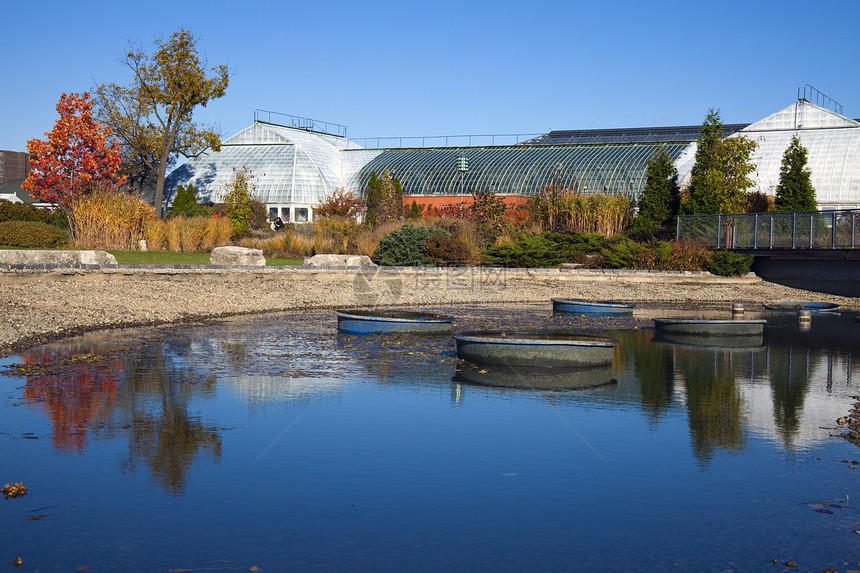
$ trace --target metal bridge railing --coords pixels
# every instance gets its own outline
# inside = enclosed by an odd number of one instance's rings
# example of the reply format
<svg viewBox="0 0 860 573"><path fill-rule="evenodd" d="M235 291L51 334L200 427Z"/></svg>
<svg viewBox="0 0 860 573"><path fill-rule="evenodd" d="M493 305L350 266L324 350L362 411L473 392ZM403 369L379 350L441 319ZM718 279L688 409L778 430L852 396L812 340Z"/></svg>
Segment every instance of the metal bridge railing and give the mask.
<svg viewBox="0 0 860 573"><path fill-rule="evenodd" d="M860 248L860 209L802 212L780 212L745 214L697 215L681 215L677 219L676 237L677 241L691 241L715 248L760 249L851 249Z"/></svg>

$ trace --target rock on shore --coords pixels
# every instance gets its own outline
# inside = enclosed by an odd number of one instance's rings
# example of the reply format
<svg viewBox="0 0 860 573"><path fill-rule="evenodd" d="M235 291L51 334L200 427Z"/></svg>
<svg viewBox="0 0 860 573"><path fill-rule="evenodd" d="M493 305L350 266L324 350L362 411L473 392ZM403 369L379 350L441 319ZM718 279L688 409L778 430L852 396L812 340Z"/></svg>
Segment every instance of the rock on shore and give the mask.
<svg viewBox="0 0 860 573"><path fill-rule="evenodd" d="M523 302L548 302L552 298L573 298L646 302L741 302L752 304L784 300L811 300L831 302L860 309L860 299L822 295L769 283L752 276L728 279L701 273L608 272L568 271L564 272L473 269L411 269L323 270L265 267L258 269L165 269L121 267L94 271L77 269L33 270L0 270L0 350L5 355L35 344L89 330L119 326L166 323L196 318L310 308L443 305L462 303Z"/></svg>

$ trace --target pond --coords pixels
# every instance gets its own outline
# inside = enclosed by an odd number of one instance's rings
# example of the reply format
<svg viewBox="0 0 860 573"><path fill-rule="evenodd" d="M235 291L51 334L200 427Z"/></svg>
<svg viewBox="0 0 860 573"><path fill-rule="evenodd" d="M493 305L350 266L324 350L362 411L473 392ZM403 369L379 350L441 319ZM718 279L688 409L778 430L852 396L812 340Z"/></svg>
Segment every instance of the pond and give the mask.
<svg viewBox="0 0 860 573"><path fill-rule="evenodd" d="M549 304L497 306L447 306L429 310L454 316L453 331L564 329L618 340L611 366L578 375L570 386L540 372L503 372L458 363L453 336L363 336L339 334L333 311L307 311L89 334L2 358L5 376L0 376L0 484L22 482L27 495L0 500L0 562L21 557L24 570L41 572L282 571L784 571L796 562L798 570L858 570L860 450L845 438L836 420L852 412L860 380L860 324L852 311L814 316L810 327L801 326L793 312L746 312L746 318L766 318L764 337L735 344L725 339L660 340L650 320L657 317L730 318L730 306L708 308L638 305L632 316L554 315Z"/></svg>

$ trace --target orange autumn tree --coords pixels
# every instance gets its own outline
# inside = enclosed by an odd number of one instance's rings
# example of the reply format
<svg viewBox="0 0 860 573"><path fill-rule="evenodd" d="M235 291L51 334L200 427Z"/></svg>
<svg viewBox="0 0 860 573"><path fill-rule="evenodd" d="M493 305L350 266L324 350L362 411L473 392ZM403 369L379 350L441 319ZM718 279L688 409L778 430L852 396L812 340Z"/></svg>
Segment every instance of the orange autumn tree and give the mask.
<svg viewBox="0 0 860 573"><path fill-rule="evenodd" d="M93 104L90 100L90 94L63 93L56 108L60 116L52 130L45 133L46 140L33 139L26 142L32 168L22 187L30 192L32 198L58 207L71 216L72 206L75 200L98 189L114 188L124 182L124 177L117 175L122 160L119 142L113 138L111 127L103 126L93 117Z"/></svg>

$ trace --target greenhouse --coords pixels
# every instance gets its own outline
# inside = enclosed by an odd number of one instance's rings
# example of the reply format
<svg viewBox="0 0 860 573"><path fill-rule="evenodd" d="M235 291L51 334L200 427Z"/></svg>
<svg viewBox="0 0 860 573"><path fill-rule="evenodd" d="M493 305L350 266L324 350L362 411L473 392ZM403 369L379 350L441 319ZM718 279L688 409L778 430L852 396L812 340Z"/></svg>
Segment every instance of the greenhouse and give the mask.
<svg viewBox="0 0 860 573"><path fill-rule="evenodd" d="M860 122L814 104L805 99L800 99L793 104L761 120L747 126L738 132L756 142L757 146L753 159L756 165L754 189L774 196L779 180L782 156L795 134L808 152L808 166L817 201L820 209L841 209L860 208ZM696 144L694 142L676 163L682 185L688 181L695 159Z"/></svg>
<svg viewBox="0 0 860 573"><path fill-rule="evenodd" d="M285 221L306 222L312 218L312 208L334 190L343 186L340 151L350 144L345 138L335 135L257 121L252 125L224 141L219 152L210 151L187 162L170 173L165 184L165 201L170 203L179 185L193 185L199 202L221 202L238 169L244 169L250 178L253 194L268 206L271 220L279 216Z"/></svg>
<svg viewBox="0 0 860 573"><path fill-rule="evenodd" d="M502 196L532 197L551 183L585 193L602 192L638 198L644 186L646 163L657 148L664 147L676 163L682 185L688 180L695 157L699 126L554 131L511 145L364 148L345 137L345 129L332 130L325 124L301 122L284 125L255 118L255 123L223 142L220 152L209 152L178 167L168 177L164 191L168 204L179 185L193 184L199 201L220 202L237 169L245 169L251 178L254 194L267 205L272 219L279 215L285 222L306 222L313 219L313 207L338 188L360 193L366 188L372 171L380 175L386 170L398 177L410 202L421 197L456 201L476 190L491 190ZM778 182L782 155L793 135L797 135L809 153L809 165L819 205L823 208L860 208L860 123L802 98L794 104L755 123L724 125L724 136L744 135L756 141L754 189L773 195Z"/></svg>

